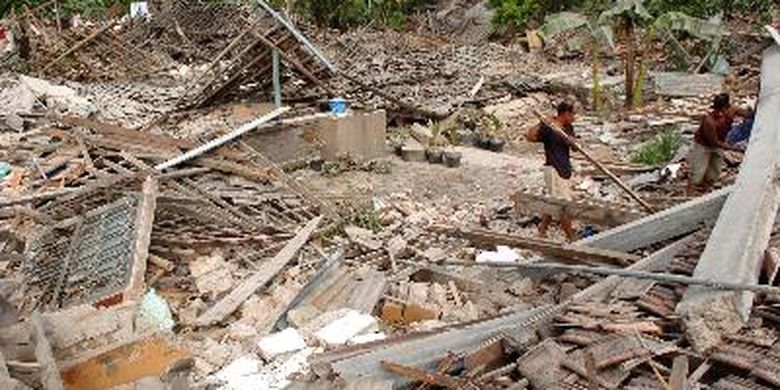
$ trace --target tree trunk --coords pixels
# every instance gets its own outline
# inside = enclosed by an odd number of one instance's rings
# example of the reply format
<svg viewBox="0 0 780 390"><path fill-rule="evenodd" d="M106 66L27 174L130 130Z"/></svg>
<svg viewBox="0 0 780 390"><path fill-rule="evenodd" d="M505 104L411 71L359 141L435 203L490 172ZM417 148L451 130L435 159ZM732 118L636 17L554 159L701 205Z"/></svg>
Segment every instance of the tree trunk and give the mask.
<svg viewBox="0 0 780 390"><path fill-rule="evenodd" d="M646 62L650 59L650 51L653 47L653 41L655 33L652 27L648 27L646 35L642 43L643 47L639 55L638 64L638 73L636 82L633 93L632 107L637 107L642 105L643 92L647 70L647 66Z"/></svg>
<svg viewBox="0 0 780 390"><path fill-rule="evenodd" d="M636 50L635 43L635 35L633 21L629 18L625 18L623 29L624 35L624 41L626 46L625 50L624 59L625 85L625 105L630 108L632 102L634 85L635 73Z"/></svg>
<svg viewBox="0 0 780 390"><path fill-rule="evenodd" d="M600 73L601 69L599 47L598 43L595 39L591 39L592 83L593 81L592 90L592 102L593 110L600 113L601 107L601 96Z"/></svg>

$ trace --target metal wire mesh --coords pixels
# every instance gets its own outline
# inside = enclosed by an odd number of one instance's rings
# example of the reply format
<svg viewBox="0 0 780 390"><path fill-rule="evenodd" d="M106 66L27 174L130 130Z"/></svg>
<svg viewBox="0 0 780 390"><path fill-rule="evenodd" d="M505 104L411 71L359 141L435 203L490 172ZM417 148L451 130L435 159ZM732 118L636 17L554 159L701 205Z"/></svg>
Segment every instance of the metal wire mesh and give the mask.
<svg viewBox="0 0 780 390"><path fill-rule="evenodd" d="M138 194L130 194L115 202L93 210L74 222L72 227L65 229L46 229L28 244L25 263L23 269L26 279L27 300L25 306L31 310L45 305L51 308L62 308L93 301L121 291L129 281L132 267L135 232L136 212L140 200Z"/></svg>

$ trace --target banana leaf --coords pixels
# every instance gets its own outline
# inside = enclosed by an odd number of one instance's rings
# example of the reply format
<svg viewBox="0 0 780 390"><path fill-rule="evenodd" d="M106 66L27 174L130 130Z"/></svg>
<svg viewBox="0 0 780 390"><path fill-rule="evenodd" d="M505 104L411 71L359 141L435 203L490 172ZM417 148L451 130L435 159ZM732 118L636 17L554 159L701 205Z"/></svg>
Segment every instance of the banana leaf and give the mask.
<svg viewBox="0 0 780 390"><path fill-rule="evenodd" d="M685 32L697 38L711 41L726 34L726 30L721 21L719 15L707 20L690 16L680 12L669 12L658 17L655 22L655 27L669 31L678 31Z"/></svg>
<svg viewBox="0 0 780 390"><path fill-rule="evenodd" d="M561 12L555 14L549 15L545 18L545 22L539 31L540 35L546 40L550 40L563 33L571 32L590 25L586 16L582 14L571 12Z"/></svg>
<svg viewBox="0 0 780 390"><path fill-rule="evenodd" d="M599 24L604 24L615 17L624 16L630 17L636 21L644 21L652 19L652 16L643 4L643 0L617 0L613 6L613 7L601 13L598 20Z"/></svg>

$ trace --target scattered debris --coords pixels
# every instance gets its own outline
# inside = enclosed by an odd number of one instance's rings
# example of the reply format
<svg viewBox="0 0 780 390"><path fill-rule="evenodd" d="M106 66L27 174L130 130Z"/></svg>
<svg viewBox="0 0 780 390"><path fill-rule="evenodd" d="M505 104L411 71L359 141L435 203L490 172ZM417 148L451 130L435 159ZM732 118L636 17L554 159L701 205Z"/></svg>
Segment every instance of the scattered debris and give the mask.
<svg viewBox="0 0 780 390"><path fill-rule="evenodd" d="M766 35L751 36L742 60L729 59L737 76L645 70L654 81L657 101L623 111L611 100L624 78L612 56L603 57L602 110L590 110L594 72L581 55L550 57L558 49L532 29L508 44L489 41L495 11L484 1L444 1L409 18L407 31L361 29L344 32L295 23L266 3L138 2L113 8L100 22L87 15L61 17L58 1L15 9L0 25L0 54L7 65L0 77L0 387L13 389L206 388L242 389L439 387L472 389L513 388L774 388L778 386L778 250L780 243L774 185L772 128L777 47L764 51L761 94L755 102L756 57L766 48ZM756 127L745 156L727 155L723 187L698 197L683 195L691 137L714 92L732 90L735 103L757 105ZM576 101L576 148L585 155L573 157L572 200L541 196L543 154L519 138L563 101ZM536 237L537 216L565 214L575 218L582 240L570 243ZM630 160L637 147L658 134L672 134L676 143L662 158ZM323 107L336 98L344 104L344 112ZM736 31L725 39L737 41L746 34Z"/></svg>

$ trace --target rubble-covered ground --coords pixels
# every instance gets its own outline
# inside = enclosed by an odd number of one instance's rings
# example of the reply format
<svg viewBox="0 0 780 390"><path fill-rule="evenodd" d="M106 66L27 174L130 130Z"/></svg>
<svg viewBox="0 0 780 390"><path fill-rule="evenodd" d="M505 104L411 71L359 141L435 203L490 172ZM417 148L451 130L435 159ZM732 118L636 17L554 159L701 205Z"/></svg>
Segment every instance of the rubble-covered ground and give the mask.
<svg viewBox="0 0 780 390"><path fill-rule="evenodd" d="M92 22L59 30L44 10L4 22L10 33L0 75L0 388L84 389L199 388L240 389L323 388L386 388L420 382L419 388L668 388L759 389L780 387L777 297L767 293L756 299L747 321L711 349L701 352L676 313L703 252L720 205L677 214L674 207L705 202L685 194L688 150L700 118L709 108L712 93L731 88L721 75L666 75L661 58L650 73L644 106L629 111L614 105L598 112L590 108L591 69L584 59L565 55L560 47L534 48L488 41L479 4L437 10L434 31L399 32L364 29L342 33L305 26L306 38L275 11L263 7L176 1L155 10L151 21L119 19L108 25ZM577 141L660 214L650 213L585 158L575 154L574 199L564 205L544 194L542 146L524 141L525 131L562 100L575 102ZM317 123L334 118L322 107L334 95L348 99L351 112L386 110L379 156L324 158ZM762 35L735 31L727 48L739 59L741 89L732 89L736 104L756 105L760 50L770 45ZM557 228L549 240L536 236L541 214L550 209L574 213L579 241L567 243ZM619 233L665 213L696 221L688 226L672 218L638 244ZM647 281L571 271L570 265L595 267L602 271L650 271L689 279ZM284 113L269 103L274 50L281 52ZM651 164L635 156L668 133L675 143L667 159ZM777 229L772 227L761 281L771 286L776 272ZM744 155L729 151L720 188L734 183ZM603 81L619 95L618 58L608 58ZM248 126L253 132L201 149L267 114L275 118ZM22 30L32 45L21 69L18 37ZM474 20L467 30L447 17Z"/></svg>

